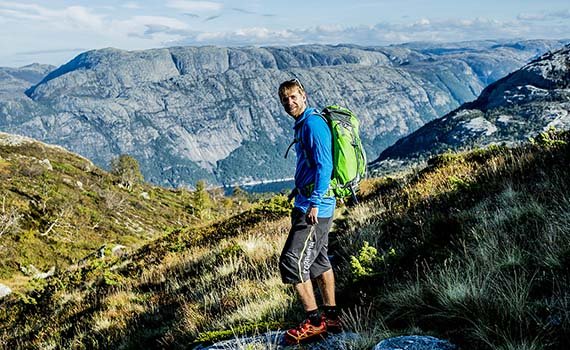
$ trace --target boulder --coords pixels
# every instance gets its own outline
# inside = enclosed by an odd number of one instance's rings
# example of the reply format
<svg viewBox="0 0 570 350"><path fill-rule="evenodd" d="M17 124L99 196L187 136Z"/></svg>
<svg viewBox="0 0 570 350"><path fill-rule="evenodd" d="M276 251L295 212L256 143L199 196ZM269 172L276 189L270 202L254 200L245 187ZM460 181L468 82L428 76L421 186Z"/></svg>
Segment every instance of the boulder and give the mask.
<svg viewBox="0 0 570 350"><path fill-rule="evenodd" d="M11 294L12 292L12 291L9 287L5 285L0 283L0 299L1 299Z"/></svg>
<svg viewBox="0 0 570 350"><path fill-rule="evenodd" d="M36 268L34 265L31 264L27 266L29 267L21 266L20 267L21 272L28 276L30 276L35 279L45 279L54 275L55 273L55 266L52 266L47 272L43 272Z"/></svg>
<svg viewBox="0 0 570 350"><path fill-rule="evenodd" d="M46 157L46 159L41 160L38 162L48 170L52 171L53 169L53 168L50 161Z"/></svg>
<svg viewBox="0 0 570 350"><path fill-rule="evenodd" d="M400 350L404 349L409 350L455 350L457 347L445 340L443 340L429 336L417 336L414 335L410 336L403 336L385 339L375 346L372 350Z"/></svg>
<svg viewBox="0 0 570 350"><path fill-rule="evenodd" d="M127 253L126 251L127 247L123 245L117 244L111 250L112 255L115 256L119 257L123 256Z"/></svg>
<svg viewBox="0 0 570 350"><path fill-rule="evenodd" d="M262 335L240 338L219 342L210 346L205 347L201 345L193 349L196 350L218 350L241 349L272 349L276 350L301 348L305 350L346 350L351 349L350 343L358 339L359 335L355 333L346 332L338 334L331 334L322 340L303 344L299 346L291 346L286 344L284 340L285 331L272 331Z"/></svg>

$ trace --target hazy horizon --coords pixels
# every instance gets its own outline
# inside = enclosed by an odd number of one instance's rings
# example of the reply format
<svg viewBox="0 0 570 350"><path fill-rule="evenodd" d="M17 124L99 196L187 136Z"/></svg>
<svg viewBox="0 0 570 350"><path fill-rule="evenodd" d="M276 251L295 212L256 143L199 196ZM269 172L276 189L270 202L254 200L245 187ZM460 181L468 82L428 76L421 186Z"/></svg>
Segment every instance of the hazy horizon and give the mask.
<svg viewBox="0 0 570 350"><path fill-rule="evenodd" d="M330 44L385 45L419 41L440 42L456 42L476 40L497 40L568 39L570 31L570 6L567 1L547 0L540 2L525 2L510 0L499 2L484 0L474 3L457 3L450 0L426 1L367 0L350 2L335 0L310 2L293 0L287 2L263 1L240 2L232 0L206 1L168 0L160 4L148 0L120 1L54 0L48 5L38 1L23 0L18 2L12 1L0 1L0 39L2 43L0 66L18 67L34 63L58 65L64 64L80 53L89 50L110 47L126 50L138 50L178 46L260 46L312 44Z"/></svg>

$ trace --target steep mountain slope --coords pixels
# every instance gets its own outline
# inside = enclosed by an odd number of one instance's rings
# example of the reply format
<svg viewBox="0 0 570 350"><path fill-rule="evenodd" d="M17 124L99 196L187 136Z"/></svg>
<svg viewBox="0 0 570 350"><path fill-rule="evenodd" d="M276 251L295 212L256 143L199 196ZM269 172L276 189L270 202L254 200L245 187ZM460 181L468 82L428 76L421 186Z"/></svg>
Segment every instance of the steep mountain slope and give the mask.
<svg viewBox="0 0 570 350"><path fill-rule="evenodd" d="M88 255L109 254L112 248L131 250L172 228L210 220L232 214L234 209L241 210L248 203L236 204L229 198L224 202L220 196L211 206L207 215L201 215L200 210L206 207L197 205L197 195L182 189L172 190L135 182L128 190L119 178L100 169L87 159L67 151L59 146L48 145L22 136L0 133L0 235L2 239L0 247L0 282L17 291L27 279L22 273L32 276L31 270L47 271L53 268L59 271L78 264Z"/></svg>
<svg viewBox="0 0 570 350"><path fill-rule="evenodd" d="M364 144L369 154L376 155L394 141L465 102L474 99L487 84L520 66L546 48L560 46L559 42L533 41L518 44L491 42L464 43L454 47L421 45L416 48L401 46L379 47L361 47L348 45L250 48L188 47L127 52L113 49L86 52L52 72L25 93L32 98L24 104L19 100L9 102L12 107L0 114L0 128L5 131L23 134L64 146L91 159L100 166L106 166L112 157L122 153L130 154L139 160L146 179L155 183L175 186L183 184L192 185L201 177L212 183L228 183L292 177L293 160L283 161L281 157L291 138L291 121L279 105L275 94L279 83L294 76L301 77L308 89L310 102L319 106L338 102L351 108L361 117Z"/></svg>
<svg viewBox="0 0 570 350"><path fill-rule="evenodd" d="M0 67L0 92L4 95L8 95L8 93L13 93L26 90L32 85L39 83L49 72L53 71L56 67L50 65L33 64L18 68L8 68Z"/></svg>
<svg viewBox="0 0 570 350"><path fill-rule="evenodd" d="M4 126L13 125L18 125L21 123L28 123L35 119L47 114L54 113L50 109L40 105L27 97L24 93L30 86L38 83L51 71L57 67L49 65L32 64L21 68L8 68L0 67L0 131L6 131Z"/></svg>
<svg viewBox="0 0 570 350"><path fill-rule="evenodd" d="M570 129L570 44L561 49L547 53L520 69L488 86L474 102L466 104L442 118L432 121L410 135L400 140L383 152L373 164L371 168L381 168L385 165L392 164L397 160L402 161L426 157L452 149L463 149L476 146L483 146L495 143L506 143L511 144L523 141L549 128Z"/></svg>

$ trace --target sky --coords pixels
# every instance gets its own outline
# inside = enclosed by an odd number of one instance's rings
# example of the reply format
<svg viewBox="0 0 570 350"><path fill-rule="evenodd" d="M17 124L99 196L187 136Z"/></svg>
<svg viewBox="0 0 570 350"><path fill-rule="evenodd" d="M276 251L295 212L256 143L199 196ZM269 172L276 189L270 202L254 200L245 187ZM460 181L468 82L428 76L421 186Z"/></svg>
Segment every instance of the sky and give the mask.
<svg viewBox="0 0 570 350"><path fill-rule="evenodd" d="M312 44L337 44L346 43L377 46L417 41L450 42L493 39L570 39L570 0L484 0L472 1L450 0L290 0L271 1L257 0L240 1L230 0L208 1L173 0L99 0L0 0L0 67L18 67L33 63L63 65L83 51L111 47L127 50L137 50L176 46L260 46Z"/></svg>

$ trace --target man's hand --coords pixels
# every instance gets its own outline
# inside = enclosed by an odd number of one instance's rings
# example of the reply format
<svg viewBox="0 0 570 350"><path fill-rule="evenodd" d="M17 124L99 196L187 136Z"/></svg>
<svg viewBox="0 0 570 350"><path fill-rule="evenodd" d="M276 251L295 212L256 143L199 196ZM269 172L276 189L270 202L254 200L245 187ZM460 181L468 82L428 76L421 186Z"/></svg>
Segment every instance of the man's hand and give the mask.
<svg viewBox="0 0 570 350"><path fill-rule="evenodd" d="M318 223L318 217L317 219L318 213L318 208L316 207L310 207L307 212L306 217L306 223L309 225L314 225Z"/></svg>

